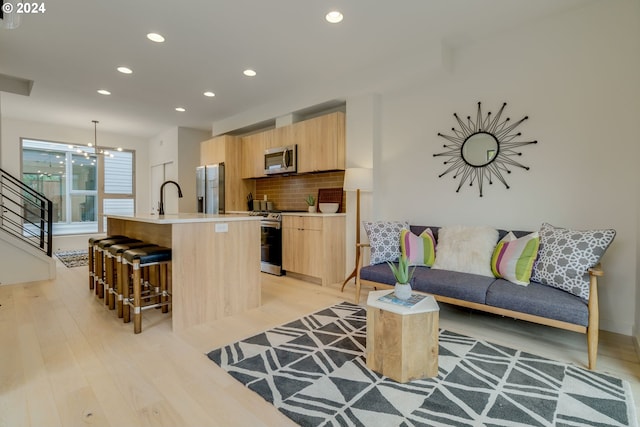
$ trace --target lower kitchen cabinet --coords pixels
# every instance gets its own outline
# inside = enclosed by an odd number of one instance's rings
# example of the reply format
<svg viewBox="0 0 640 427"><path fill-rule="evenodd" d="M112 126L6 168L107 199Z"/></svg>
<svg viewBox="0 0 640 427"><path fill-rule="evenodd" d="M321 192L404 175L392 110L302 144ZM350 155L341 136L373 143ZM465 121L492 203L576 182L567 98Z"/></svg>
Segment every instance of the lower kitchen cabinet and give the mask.
<svg viewBox="0 0 640 427"><path fill-rule="evenodd" d="M345 215L283 215L282 224L282 268L289 273L294 273L304 276L325 286L345 280Z"/></svg>

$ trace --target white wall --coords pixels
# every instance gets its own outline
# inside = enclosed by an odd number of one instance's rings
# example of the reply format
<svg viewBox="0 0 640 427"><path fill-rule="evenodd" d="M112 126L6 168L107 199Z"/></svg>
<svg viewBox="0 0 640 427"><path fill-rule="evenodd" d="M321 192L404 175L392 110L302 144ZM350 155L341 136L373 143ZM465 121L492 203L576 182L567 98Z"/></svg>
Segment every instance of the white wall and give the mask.
<svg viewBox="0 0 640 427"><path fill-rule="evenodd" d="M373 168L374 161L373 157L374 147L378 146L380 141L380 131L379 127L380 117L380 97L374 93L349 97L347 101L346 116L346 139L348 143L346 149L346 168ZM356 217L356 192L346 192L346 210L347 216L346 221L347 227L345 236L346 252L346 274L350 274L355 265ZM361 221L369 221L373 215L373 194L368 192L361 192L360 213L360 242L367 242L367 237ZM368 258L364 258L364 266L368 262ZM369 254L365 252L365 257Z"/></svg>
<svg viewBox="0 0 640 427"><path fill-rule="evenodd" d="M151 172L150 181L150 204L151 211L156 207L159 200L159 192L162 181L171 180L178 182L183 193L183 198L178 200L177 191L173 186L165 186L164 203L165 213L190 212L196 212L195 185L195 169L199 162L200 152L200 142L210 138L210 132L180 127L173 127L150 139L149 143ZM160 174L159 169L164 169L164 175ZM160 175L160 179L155 179L156 175Z"/></svg>
<svg viewBox="0 0 640 427"><path fill-rule="evenodd" d="M21 174L21 138L28 138L83 145L94 141L94 131L92 126L84 129L67 127L45 123L35 122L2 117L1 138L1 150L0 167L18 178ZM101 132L98 126L98 140L100 145L109 147L120 146L126 149L135 150L135 160L136 180L135 184L136 198L136 212L146 212L148 204L148 148L146 139L129 136ZM75 245L77 238L60 236L55 236L53 242L54 251L60 249L75 249L86 246L86 237L82 246ZM65 241L73 238L73 243Z"/></svg>
<svg viewBox="0 0 640 427"><path fill-rule="evenodd" d="M149 205L146 209L153 213L157 211L158 202L160 201L160 192L161 184L167 180L171 180L178 181L178 128L174 127L159 134L150 139L149 144L149 164L150 168L148 171L150 184L148 188L149 193ZM165 213L178 213L178 202L177 191L175 188L167 189L165 187L164 206Z"/></svg>
<svg viewBox="0 0 640 427"><path fill-rule="evenodd" d="M637 163L640 152L637 124L640 113L640 33L638 1L597 2L585 8L516 29L453 52L452 72L381 94L381 142L374 166L376 187L374 208L379 219L406 219L415 224L487 224L502 228L537 230L543 221L558 226L583 229L607 227L617 229L618 235L603 260L605 274L600 287L601 325L603 329L630 335L636 318L638 214L637 209L639 170ZM437 178L445 169L441 159L432 155L443 150L444 139L437 137L437 132L448 133L456 125L452 113L474 116L477 100L495 114L503 101L509 102L505 114L515 120L527 115L531 118L520 127L524 139L536 139L540 144L523 147L520 161L531 167L531 171L516 169L506 177L511 189L506 189L498 182L486 187L484 198L478 197L478 188L466 186L456 194L458 182L449 175Z"/></svg>
<svg viewBox="0 0 640 427"><path fill-rule="evenodd" d="M179 206L180 212L197 212L195 168L200 165L200 143L211 138L211 131L204 131L188 128L180 127L178 136L179 152L179 170L180 184L183 194L183 198L179 200Z"/></svg>

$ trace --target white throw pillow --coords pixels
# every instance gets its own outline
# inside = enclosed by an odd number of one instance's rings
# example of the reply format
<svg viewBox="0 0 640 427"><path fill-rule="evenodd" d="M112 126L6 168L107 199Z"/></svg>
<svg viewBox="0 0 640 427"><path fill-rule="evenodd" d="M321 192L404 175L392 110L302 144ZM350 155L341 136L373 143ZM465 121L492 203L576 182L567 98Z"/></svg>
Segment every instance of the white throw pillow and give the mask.
<svg viewBox="0 0 640 427"><path fill-rule="evenodd" d="M447 226L439 229L436 251L436 258L432 268L475 274L490 277L494 277L491 267L491 258L499 236L498 230L488 226Z"/></svg>

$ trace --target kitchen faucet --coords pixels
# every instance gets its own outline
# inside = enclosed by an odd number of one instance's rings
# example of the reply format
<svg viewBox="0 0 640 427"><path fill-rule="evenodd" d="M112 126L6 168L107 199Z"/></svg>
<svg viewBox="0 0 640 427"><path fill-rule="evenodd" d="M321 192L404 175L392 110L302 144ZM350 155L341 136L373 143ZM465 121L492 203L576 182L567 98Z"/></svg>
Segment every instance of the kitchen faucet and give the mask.
<svg viewBox="0 0 640 427"><path fill-rule="evenodd" d="M178 192L178 197L182 199L183 195L181 189L178 183L174 181L170 180L169 180L167 181L166 181L161 185L160 192L159 212L157 213L160 215L164 215L164 189L165 185L170 183L174 184L177 188Z"/></svg>

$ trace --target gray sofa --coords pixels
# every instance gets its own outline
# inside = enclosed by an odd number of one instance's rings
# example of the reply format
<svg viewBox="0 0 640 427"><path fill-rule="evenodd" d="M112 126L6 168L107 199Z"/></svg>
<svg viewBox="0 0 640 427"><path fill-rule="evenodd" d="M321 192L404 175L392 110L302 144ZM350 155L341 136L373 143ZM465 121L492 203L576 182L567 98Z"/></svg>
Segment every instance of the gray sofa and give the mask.
<svg viewBox="0 0 640 427"><path fill-rule="evenodd" d="M590 281L590 296L588 302L568 292L532 281L528 286L521 286L502 279L445 270L438 270L420 266L415 268L411 289L432 294L438 301L559 328L587 334L589 369L595 369L596 364L598 340L598 310L597 277L604 274L599 266L589 269ZM356 278L356 303L359 303L362 284L380 288L393 288L396 281L387 263L365 266L361 266L362 252L358 258ZM411 231L418 236L427 227L423 226L410 226ZM513 231L517 238L529 233L529 231ZM437 240L438 227L429 226ZM507 231L499 230L499 240L506 235ZM359 251L365 250L369 244L361 244Z"/></svg>

